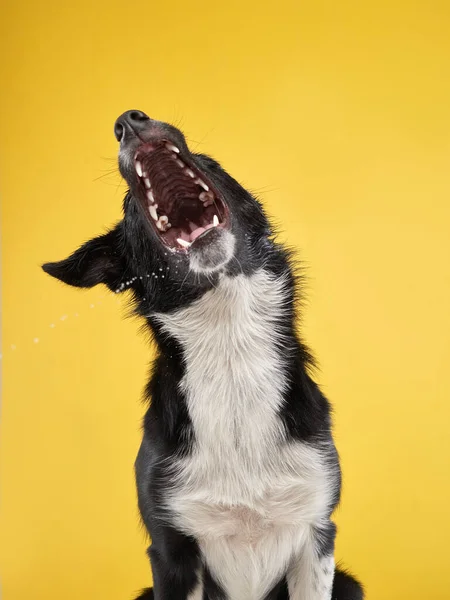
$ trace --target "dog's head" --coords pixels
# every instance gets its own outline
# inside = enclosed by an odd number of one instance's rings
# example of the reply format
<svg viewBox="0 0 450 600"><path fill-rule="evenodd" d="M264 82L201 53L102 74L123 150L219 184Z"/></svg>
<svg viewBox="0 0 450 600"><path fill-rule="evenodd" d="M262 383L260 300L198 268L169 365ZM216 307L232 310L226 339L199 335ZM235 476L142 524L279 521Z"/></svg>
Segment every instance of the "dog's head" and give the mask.
<svg viewBox="0 0 450 600"><path fill-rule="evenodd" d="M90 240L63 261L44 264L45 272L71 285L87 288L103 282L115 293L129 288L133 290L142 314L148 314L149 310L162 311L170 310L193 300L212 287L221 273L235 274L252 272L261 266L272 248L270 227L259 202L211 158L205 155L191 153L182 132L170 125L151 119L141 111L133 110L122 114L115 123L115 136L120 143L119 168L129 187L124 202L124 218L106 234Z"/></svg>

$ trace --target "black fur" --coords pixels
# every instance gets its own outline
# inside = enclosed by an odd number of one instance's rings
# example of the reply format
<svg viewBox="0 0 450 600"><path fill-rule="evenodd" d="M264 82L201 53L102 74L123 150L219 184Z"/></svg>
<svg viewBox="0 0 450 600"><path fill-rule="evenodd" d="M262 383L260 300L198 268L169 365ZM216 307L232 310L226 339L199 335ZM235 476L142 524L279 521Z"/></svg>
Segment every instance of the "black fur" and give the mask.
<svg viewBox="0 0 450 600"><path fill-rule="evenodd" d="M364 596L363 589L360 583L348 572L336 567L331 600L351 599L352 600L363 600ZM289 600L288 590L285 579L275 587L265 600ZM146 588L135 600L154 600L153 588ZM205 584L205 592L202 600L225 600L224 596L217 595L213 596L209 595L207 586Z"/></svg>
<svg viewBox="0 0 450 600"><path fill-rule="evenodd" d="M334 553L335 540L337 529L335 524L331 521L330 521L327 528L318 529L317 528L315 532L316 536L316 542L317 552L319 556L327 556Z"/></svg>
<svg viewBox="0 0 450 600"><path fill-rule="evenodd" d="M195 436L184 396L179 386L185 371L182 349L176 340L162 333L160 323L149 314L170 312L188 306L217 285L219 274L215 272L204 274L192 273L187 253L173 254L160 242L140 201L134 170L130 161L120 160L120 171L131 186L124 200L124 218L106 234L90 240L63 261L44 264L43 268L47 273L72 286L88 287L103 283L116 294L130 289L136 313L144 317L159 350L145 394L151 402L144 419L144 436L136 462L136 475L140 513L153 542L149 550L154 578L154 589L144 590L139 599L184 600L195 585L201 560L197 542L171 526L161 508L163 492L170 486L170 471L166 465L176 456L189 455L195 442ZM283 322L285 345L284 349L289 382L280 416L289 437L313 443L328 442L328 459L340 483L339 461L331 436L330 406L310 375L311 359L309 352L296 333L297 284L291 265L290 254L274 240L272 229L259 202L236 181L212 158L190 152L181 132L168 125L147 119L145 115L133 121L128 118L118 120L117 135L122 135L122 144L130 156L139 145L155 136L170 140L213 185L230 209L231 228L236 241L234 257L222 270L231 277L241 274L250 275L262 267L277 276L284 274L288 281L286 293L289 309ZM336 569L332 600L359 600L363 598L362 587L350 576ZM316 542L320 555L329 554L334 548L335 527L331 522L328 529L317 531ZM204 600L227 600L224 592L206 568L204 575ZM286 580L281 580L265 600L288 599ZM330 516L339 500L339 485L329 507ZM203 263L213 265L219 258L210 252ZM198 240L198 252L209 252L206 241Z"/></svg>
<svg viewBox="0 0 450 600"><path fill-rule="evenodd" d="M333 585L332 600L340 600L343 598L349 598L352 600L363 600L364 596L364 591L362 586L348 571L336 568Z"/></svg>

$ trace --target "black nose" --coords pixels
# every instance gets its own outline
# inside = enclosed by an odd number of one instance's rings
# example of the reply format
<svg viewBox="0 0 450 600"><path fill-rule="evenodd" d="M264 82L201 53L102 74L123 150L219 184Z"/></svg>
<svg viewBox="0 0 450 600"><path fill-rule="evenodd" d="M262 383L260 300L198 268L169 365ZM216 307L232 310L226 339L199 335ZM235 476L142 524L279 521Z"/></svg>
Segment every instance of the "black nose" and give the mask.
<svg viewBox="0 0 450 600"><path fill-rule="evenodd" d="M120 142L124 139L127 133L134 135L139 135L139 132L143 131L148 125L149 117L144 112L137 110L129 110L120 115L116 121L114 127L115 138Z"/></svg>

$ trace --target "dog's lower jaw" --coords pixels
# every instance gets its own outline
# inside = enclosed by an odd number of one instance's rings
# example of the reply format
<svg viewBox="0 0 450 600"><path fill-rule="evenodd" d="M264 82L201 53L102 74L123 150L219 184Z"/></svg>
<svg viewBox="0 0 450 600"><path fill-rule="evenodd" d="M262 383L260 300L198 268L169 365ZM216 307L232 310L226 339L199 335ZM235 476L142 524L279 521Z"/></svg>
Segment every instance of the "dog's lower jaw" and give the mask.
<svg viewBox="0 0 450 600"><path fill-rule="evenodd" d="M220 228L216 228L209 231L203 236L197 239L190 250L190 269L196 273L210 274L217 271L224 267L234 257L235 243L235 236L228 230Z"/></svg>

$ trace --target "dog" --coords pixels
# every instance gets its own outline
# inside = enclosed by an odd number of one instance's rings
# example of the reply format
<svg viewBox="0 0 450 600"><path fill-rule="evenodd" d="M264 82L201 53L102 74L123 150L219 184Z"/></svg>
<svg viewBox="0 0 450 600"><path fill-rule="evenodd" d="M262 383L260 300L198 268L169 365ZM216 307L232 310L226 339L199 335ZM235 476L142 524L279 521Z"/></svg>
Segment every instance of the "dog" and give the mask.
<svg viewBox="0 0 450 600"><path fill-rule="evenodd" d="M335 567L334 550L336 527L331 518L340 498L341 478L339 460L332 436L329 403L311 377L312 357L296 331L299 286L291 253L277 242L261 204L211 157L191 152L181 131L168 124L154 120L139 110L130 110L118 117L113 130L120 144L119 169L129 188L124 201L123 219L108 232L85 243L65 260L42 265L45 272L72 286L88 288L102 283L116 294L130 289L136 313L145 320L158 349L145 395L151 402L144 417L143 438L135 465L140 514L152 541L148 551L153 574L153 587L142 591L139 600L362 600L363 586L347 572Z"/></svg>

